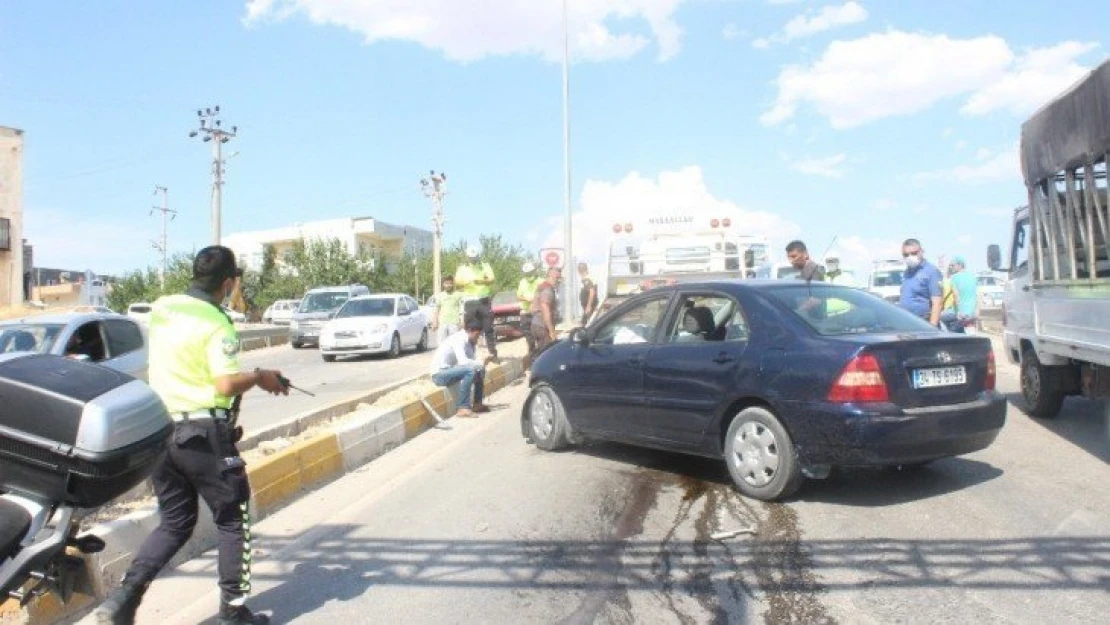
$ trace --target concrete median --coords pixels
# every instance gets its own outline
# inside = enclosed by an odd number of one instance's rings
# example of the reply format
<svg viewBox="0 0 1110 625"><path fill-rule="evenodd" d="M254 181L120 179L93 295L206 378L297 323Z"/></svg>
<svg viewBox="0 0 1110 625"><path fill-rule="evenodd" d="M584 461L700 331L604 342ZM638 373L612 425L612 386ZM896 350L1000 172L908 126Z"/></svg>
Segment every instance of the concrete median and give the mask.
<svg viewBox="0 0 1110 625"><path fill-rule="evenodd" d="M429 405L441 418L453 414L455 389L441 388L424 392L397 405L374 407L365 403L425 378L420 376L306 413L252 437L244 447L249 449L281 432L285 436L306 434L303 438L276 452L247 464L252 489L251 510L255 521L264 518L310 489L353 471L437 425L438 419L428 410ZM108 545L105 551L85 557L85 575L72 599L64 606L52 595L36 599L20 610L13 600L0 605L0 623L53 623L74 619L87 612L119 580L143 540L159 522L156 507L148 507L92 527L88 532L102 537ZM201 505L202 515L193 536L171 564L175 566L216 546L215 528L205 507ZM524 374L520 359L512 358L487 368L486 393L493 394ZM309 429L341 414L348 416L313 433Z"/></svg>

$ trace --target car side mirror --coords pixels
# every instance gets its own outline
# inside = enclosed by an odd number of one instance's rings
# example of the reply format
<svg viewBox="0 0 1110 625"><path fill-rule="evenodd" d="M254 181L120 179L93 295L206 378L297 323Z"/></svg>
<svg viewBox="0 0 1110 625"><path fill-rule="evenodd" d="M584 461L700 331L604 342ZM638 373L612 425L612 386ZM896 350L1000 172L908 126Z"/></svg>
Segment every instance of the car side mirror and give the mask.
<svg viewBox="0 0 1110 625"><path fill-rule="evenodd" d="M987 263L989 268L993 271L999 271L1001 266L1001 256L1000 247L996 244L992 244L988 246L987 255Z"/></svg>
<svg viewBox="0 0 1110 625"><path fill-rule="evenodd" d="M577 327L572 329L569 336L569 340L573 343L584 347L589 345L589 339L587 331L584 327Z"/></svg>

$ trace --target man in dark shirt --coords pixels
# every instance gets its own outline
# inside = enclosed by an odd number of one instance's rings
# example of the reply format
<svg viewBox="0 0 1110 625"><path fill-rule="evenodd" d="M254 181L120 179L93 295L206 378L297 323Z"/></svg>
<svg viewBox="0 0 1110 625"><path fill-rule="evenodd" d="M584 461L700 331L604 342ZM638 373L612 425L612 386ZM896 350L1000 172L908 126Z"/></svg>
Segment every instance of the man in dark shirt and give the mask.
<svg viewBox="0 0 1110 625"><path fill-rule="evenodd" d="M825 277L824 270L814 261L810 257L806 246L801 240L793 240L786 247L786 251L788 260L793 267L800 271L800 278L809 282L815 280L820 281L824 281Z"/></svg>
<svg viewBox="0 0 1110 625"><path fill-rule="evenodd" d="M938 326L942 307L942 276L940 270L934 265L925 260L923 248L917 239L911 238L904 241L902 251L906 266L902 284L899 303L900 307L929 322L932 326Z"/></svg>

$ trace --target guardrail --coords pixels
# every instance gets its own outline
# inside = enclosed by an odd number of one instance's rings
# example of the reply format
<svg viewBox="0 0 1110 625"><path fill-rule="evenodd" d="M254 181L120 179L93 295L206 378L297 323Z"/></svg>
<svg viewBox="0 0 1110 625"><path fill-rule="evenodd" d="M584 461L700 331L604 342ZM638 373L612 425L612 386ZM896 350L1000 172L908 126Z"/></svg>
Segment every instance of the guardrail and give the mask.
<svg viewBox="0 0 1110 625"><path fill-rule="evenodd" d="M289 326L284 326L253 324L241 324L238 328L241 351L247 351L289 343Z"/></svg>

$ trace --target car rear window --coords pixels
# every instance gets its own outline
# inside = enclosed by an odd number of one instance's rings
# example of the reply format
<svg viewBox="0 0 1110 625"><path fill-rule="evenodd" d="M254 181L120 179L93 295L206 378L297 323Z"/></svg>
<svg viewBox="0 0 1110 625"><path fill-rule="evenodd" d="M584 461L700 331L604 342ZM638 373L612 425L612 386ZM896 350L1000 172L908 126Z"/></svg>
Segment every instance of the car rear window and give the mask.
<svg viewBox="0 0 1110 625"><path fill-rule="evenodd" d="M876 333L917 332L937 329L925 321L910 313L876 296L861 290L845 287L800 284L765 289L768 295L803 321L820 335L831 336Z"/></svg>

